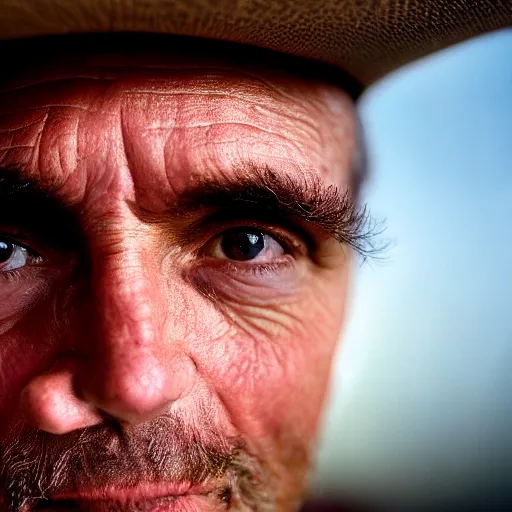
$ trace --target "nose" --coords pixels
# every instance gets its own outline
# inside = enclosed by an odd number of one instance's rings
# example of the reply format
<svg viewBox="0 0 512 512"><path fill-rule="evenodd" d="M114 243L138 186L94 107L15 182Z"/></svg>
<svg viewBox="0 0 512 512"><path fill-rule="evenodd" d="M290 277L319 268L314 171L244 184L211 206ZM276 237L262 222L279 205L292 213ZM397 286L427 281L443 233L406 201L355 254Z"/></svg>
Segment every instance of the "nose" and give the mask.
<svg viewBox="0 0 512 512"><path fill-rule="evenodd" d="M36 377L29 383L22 394L22 409L36 427L51 433L60 434L100 423L106 416L127 424L138 424L151 420L166 411L191 388L195 374L195 365L175 341L167 321L169 298L162 286L161 273L149 271L147 265L103 265L100 275L96 276L92 295L87 299L94 304L88 318L88 327L74 334L81 340L75 354L59 361L50 372Z"/></svg>
<svg viewBox="0 0 512 512"><path fill-rule="evenodd" d="M92 404L80 399L76 391L74 380L77 368L77 361L69 356L60 359L50 372L35 377L24 389L21 396L21 407L27 419L40 430L55 434L64 434L71 431L100 423L104 420L100 411Z"/></svg>

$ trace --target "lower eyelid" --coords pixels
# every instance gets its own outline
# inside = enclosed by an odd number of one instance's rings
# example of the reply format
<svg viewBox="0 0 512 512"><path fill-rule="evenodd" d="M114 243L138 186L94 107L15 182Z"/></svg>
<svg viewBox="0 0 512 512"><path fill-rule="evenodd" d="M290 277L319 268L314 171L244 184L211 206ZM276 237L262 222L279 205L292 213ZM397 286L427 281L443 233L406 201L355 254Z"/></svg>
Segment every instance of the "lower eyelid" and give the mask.
<svg viewBox="0 0 512 512"><path fill-rule="evenodd" d="M292 268L296 261L291 255L286 253L279 257L267 262L246 262L227 259L208 258L207 260L198 263L199 267L206 271L209 267L214 272L228 273L230 277L236 278L237 276L252 275L260 276L261 275L267 275L271 273L275 274L286 269Z"/></svg>
<svg viewBox="0 0 512 512"><path fill-rule="evenodd" d="M196 287L199 292L214 300L231 302L241 300L245 302L253 299L257 301L266 300L273 300L278 296L294 294L299 288L304 278L304 262L299 262L290 255L285 255L284 257L270 263L246 265L239 265L228 260L214 260L198 262L186 271L184 278Z"/></svg>

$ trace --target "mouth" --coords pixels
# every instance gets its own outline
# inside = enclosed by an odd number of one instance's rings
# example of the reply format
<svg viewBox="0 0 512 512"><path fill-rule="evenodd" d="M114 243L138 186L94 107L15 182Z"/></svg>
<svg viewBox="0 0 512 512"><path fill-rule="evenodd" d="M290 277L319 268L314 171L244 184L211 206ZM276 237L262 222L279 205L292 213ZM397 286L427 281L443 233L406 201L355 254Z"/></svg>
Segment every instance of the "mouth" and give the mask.
<svg viewBox="0 0 512 512"><path fill-rule="evenodd" d="M183 512L191 510L198 511L218 511L228 509L231 499L231 493L229 488L216 489L203 486L188 489L184 492L171 492L167 490L132 489L82 492L43 499L39 499L34 503L22 508L22 512Z"/></svg>

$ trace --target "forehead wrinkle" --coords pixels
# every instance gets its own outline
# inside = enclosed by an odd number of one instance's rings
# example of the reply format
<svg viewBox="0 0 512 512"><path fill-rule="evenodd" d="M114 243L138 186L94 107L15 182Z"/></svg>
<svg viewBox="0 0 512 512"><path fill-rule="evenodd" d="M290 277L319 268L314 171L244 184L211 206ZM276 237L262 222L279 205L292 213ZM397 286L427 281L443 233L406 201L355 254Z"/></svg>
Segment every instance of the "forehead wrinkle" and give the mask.
<svg viewBox="0 0 512 512"><path fill-rule="evenodd" d="M39 124L44 121L44 116L40 119L38 119L34 121L30 122L23 123L9 128L2 128L0 125L0 135L3 134L11 133L26 129L35 126ZM1 115L0 118L2 117Z"/></svg>
<svg viewBox="0 0 512 512"><path fill-rule="evenodd" d="M284 118L288 118L295 123L299 120L310 128L315 128L306 107L298 97L289 99L289 104L285 109L279 98L266 94L259 88L237 82L235 87L233 84L220 83L216 77L206 77L200 76L200 81L194 76L185 81L183 77L168 77L157 80L153 77L144 81L140 76L136 81L155 86L147 89L135 88L127 89L134 80L127 81L99 78L95 80L110 83L92 87L88 86L85 92L80 82L83 78L71 78L58 80L57 91L53 80L38 83L43 89L37 90L37 95L27 97L23 89L16 89L12 98L7 91L0 92L0 98L5 94L3 102L9 105L10 110L4 110L2 115L17 113L28 112L42 108L68 108L86 111L91 109L91 104L84 106L82 101L91 99L105 93L107 89L127 95L134 94L174 98L192 96L198 97L203 96L205 100L213 98L229 101L236 100L249 104L253 104L258 111L263 110ZM18 102L23 103L23 107L11 107ZM314 100L309 98L309 110ZM290 113L290 104L293 104L293 114ZM311 130L310 136L317 130ZM56 97L60 97L59 101L55 101Z"/></svg>
<svg viewBox="0 0 512 512"><path fill-rule="evenodd" d="M295 123L299 121L312 130L316 128L315 124L307 114L305 109L302 105L297 105L297 109L293 114L288 110L273 104L260 98L240 94L209 91L198 91L192 89L175 91L134 89L132 90L124 90L121 94L128 95L153 96L166 98L183 97L192 96L210 98L217 98L220 100L240 100L247 104L254 105L255 108L287 119Z"/></svg>
<svg viewBox="0 0 512 512"><path fill-rule="evenodd" d="M245 127L268 133L280 138L286 138L288 142L302 137L306 140L314 140L321 144L321 129L311 112L307 115L306 109L296 103L284 105L260 95L259 99L249 98L239 94L212 93L190 89L184 91L149 91L125 90L121 91L123 95L140 97L141 104L123 102L126 111L143 106L146 112L156 112L155 119L150 122L148 127L141 126L141 130L145 131L165 129L182 130L200 128L214 129L222 126ZM183 97L184 101L176 104L167 102L167 98ZM168 136L174 136L171 131ZM166 110L172 114L168 116Z"/></svg>
<svg viewBox="0 0 512 512"><path fill-rule="evenodd" d="M281 161L284 169L291 164L307 165L305 152L299 157L294 155L292 163L289 156L268 151L277 139L291 145L316 142L312 152L318 152L318 160L322 159L323 134L321 130L329 111L321 93L309 84L304 89L296 84L291 84L288 96L276 93L267 80L255 81L252 73L246 73L248 79L240 82L238 70L230 70L231 74L218 72L218 68L213 68L216 73L206 77L200 73L201 67L195 66L186 78L154 76L117 79L98 77L85 81L86 87L82 89L82 78L76 77L41 83L47 94L42 99L38 94L38 100L54 109L67 105L76 106L68 101L57 102L51 99L60 94L68 98L74 96L80 110L87 116L93 112L98 116L112 115L116 119L122 102L128 107L121 117L134 119L133 110L137 105L129 98L133 94L146 97L155 106L149 109L147 104L141 109L148 118L137 121L131 134L125 130L122 121L120 133L124 154L136 140L140 140L144 131L164 129L162 136L167 142L161 146L153 145L152 153L162 151L175 155L180 152L185 153L190 165L180 168L179 172L188 179L205 172L229 172L226 163L237 163L222 161L226 154L221 145L232 140L232 147L243 154L247 149L250 155L258 156L259 163ZM138 150L137 159L129 168L131 176L134 180L133 187L137 189L138 177L146 172L157 194L162 194L161 186L154 186L158 181L159 168L139 169L140 159L146 159L148 155ZM271 137L262 141L255 135L250 147L241 147L237 144L246 134L244 127ZM201 122L199 114L212 119L212 103L220 117L233 112L233 120L224 121L216 119ZM95 172L95 178L87 177L87 189L105 182L99 175L100 171ZM179 114L188 109L191 116L188 123L180 122L179 115L174 119L173 109ZM195 95L190 102L168 102L169 98L189 95ZM175 188L174 177L166 176L168 192ZM199 131L197 135L182 137L182 131L189 129ZM203 152L206 147L210 148L210 153L199 158L191 153ZM204 98L204 108L199 109L193 98ZM19 89L14 95L21 100L26 98L25 91ZM171 159L161 168L165 171L172 167L175 161ZM89 128L82 128L82 138L86 129L95 132L97 124L93 122ZM115 142L116 135L112 135L110 139L106 139L108 144ZM281 84L282 78L275 76L276 81ZM67 182L63 187L63 193L68 189ZM201 130L205 131L207 139L201 134ZM256 117L263 121L261 127ZM165 120L162 125L158 118ZM78 120L74 127L78 130ZM212 136L216 129L220 132ZM137 89L144 86L143 92Z"/></svg>
<svg viewBox="0 0 512 512"><path fill-rule="evenodd" d="M321 93L317 90L319 83L327 86L327 82L287 73L286 69L277 71L262 69L257 71L240 69L240 64L229 66L206 66L202 65L188 66L178 64L157 68L156 71L164 71L155 76L155 66L124 66L107 63L103 68L87 63L77 66L73 71L67 68L61 69L56 64L56 68L31 69L32 76L28 77L29 83L20 84L10 89L4 86L2 94L21 92L23 88L28 88L38 85L51 85L51 93L55 95L55 87L62 92L59 82L63 82L69 92L69 82L78 81L116 81L129 93L128 84L153 84L158 85L142 91L140 87L132 87L133 91L163 94L158 90L173 88L174 90L183 88L183 83L192 83L194 90L214 94L222 90L233 96L238 96L237 91L243 90L242 97L254 96L257 100L265 90L267 101L271 98L294 104L296 109L300 107L306 111L314 104L318 106L325 103ZM339 88L333 86L339 95L344 94ZM47 75L41 80L40 73ZM64 71L68 76L61 76ZM124 71L119 74L119 68ZM41 96L41 89L37 96Z"/></svg>
<svg viewBox="0 0 512 512"><path fill-rule="evenodd" d="M169 190L180 189L178 176L189 176L193 180L193 175L205 172L224 172L233 167L233 162L226 162L231 159L221 146L228 141L238 142L244 134L237 129L243 126L252 130L256 129L272 137L272 143L279 138L291 146L294 142L300 121L291 117L289 113L285 116L291 135L288 139L282 136L282 119L277 115L273 122L279 122L279 129L260 127L255 121L244 122L253 118L254 111L241 108L238 112L230 103L231 98L227 96L225 109L221 101L216 109L222 119L232 108L236 115L228 122L212 119L212 105L208 95L200 94L204 99L204 109L198 108L197 102L175 103L166 102L167 94L159 95L144 94L138 101L124 100L122 108L122 125L124 134L125 148L128 152L129 168L138 169L134 181L142 181L137 188L148 191L148 187L143 184L151 173L151 167L140 168L148 165L148 156L159 167L166 169L168 178L160 184ZM287 159L285 154L272 154L267 151L259 152L252 143L251 147L245 147L252 155L260 154L264 159L274 161L278 158L285 164ZM311 130L298 138L308 142L317 138L319 134ZM140 135L152 131L157 138L147 142ZM198 131L197 135L182 136L182 132L193 128ZM189 120L182 121L185 110L193 113ZM235 153L245 152L243 148L233 146ZM304 150L300 150L301 161L306 158ZM203 115L207 121L198 121L199 114ZM213 130L222 129L221 135ZM244 99L239 104L244 107ZM316 124L312 118L310 125ZM146 159L145 163L141 162L141 158ZM265 124L270 121L265 117Z"/></svg>
<svg viewBox="0 0 512 512"><path fill-rule="evenodd" d="M121 93L128 95L152 96L166 98L175 98L191 96L222 100L236 100L285 115L292 104L295 120L299 117L305 120L309 117L307 112L313 107L320 107L320 102L317 94L312 91L307 95L302 91L298 91L295 97L276 96L267 90L254 83L234 82L234 77L230 75L229 80L220 80L216 77L193 76L187 77L180 76L176 77L171 76L164 79L149 78L137 87L129 88L129 81Z"/></svg>
<svg viewBox="0 0 512 512"><path fill-rule="evenodd" d="M71 75L68 68L63 69L68 74L65 78L57 68L55 77L47 69L31 71L38 75L42 72L48 75L44 79L29 77L30 82L8 88L4 86L0 95L7 95L7 100L11 105L14 100L9 94L23 93L25 89L39 86L49 88L51 96L56 94L55 88L61 92L61 97L74 97L75 87L70 87L71 82L94 81L102 82L113 81L119 83L119 89L124 89L126 93L135 92L153 94L166 94L165 89L182 89L182 93L193 92L215 95L222 91L233 97L240 97L249 102L251 96L257 105L264 91L267 103L272 99L293 103L296 116L303 113L300 117L304 119L308 117L307 112L315 103L318 108L323 102L321 96L315 92L309 80L301 77L293 76L293 80L283 71L280 75L263 69L259 74L227 66L199 66L169 65L156 69L163 72L161 76L155 77L155 68L151 66L117 66L107 65L103 68L94 67L95 75L83 73L88 64L78 67ZM65 101L42 104L40 100L38 105L76 108L80 108L76 101ZM157 86L143 89L139 86L128 89L130 83L134 84L149 84ZM189 91L183 90L184 82L193 85ZM39 89L37 97L42 98L43 90ZM287 92L286 89L293 89L293 95ZM286 86L282 86L283 79L287 80ZM271 80L262 75L270 74ZM185 70L188 76L182 76ZM119 73L119 67L124 71ZM242 95L236 92L242 90Z"/></svg>
<svg viewBox="0 0 512 512"><path fill-rule="evenodd" d="M198 110L198 105L194 102L190 105L178 105L174 117L169 121L162 108L160 111L164 119L161 123L153 122L147 127L141 127L141 131L146 132L157 130L169 129L169 137L173 137L174 131L191 130L205 128L208 132L215 128L226 126L242 127L253 129L292 142L291 134L286 131L290 127L289 123L293 121L293 130L298 132L298 125L304 124L299 133L319 140L318 131L313 122L303 123L301 119L294 118L290 115L282 116L279 111L275 113L277 119L286 118L287 124L275 129L269 128L268 118L261 119L262 112L258 113L261 118L256 118L253 112L245 113L243 107L243 99L238 106L228 100L218 105L207 100L205 111L201 116L197 115L198 119L188 121L189 109ZM208 140L203 143L208 144ZM149 104L148 108L153 107ZM233 115L229 115L231 111Z"/></svg>

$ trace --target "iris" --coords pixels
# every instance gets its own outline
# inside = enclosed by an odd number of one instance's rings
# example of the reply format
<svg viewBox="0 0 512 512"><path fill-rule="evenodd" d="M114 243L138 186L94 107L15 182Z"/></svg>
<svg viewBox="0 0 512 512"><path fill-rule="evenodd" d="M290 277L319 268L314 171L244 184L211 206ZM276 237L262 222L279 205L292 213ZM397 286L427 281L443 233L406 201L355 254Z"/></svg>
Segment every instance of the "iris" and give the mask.
<svg viewBox="0 0 512 512"><path fill-rule="evenodd" d="M238 261L247 261L256 258L263 250L265 246L265 241L263 233L249 228L237 228L228 231L223 236L221 244L222 249L227 258Z"/></svg>

